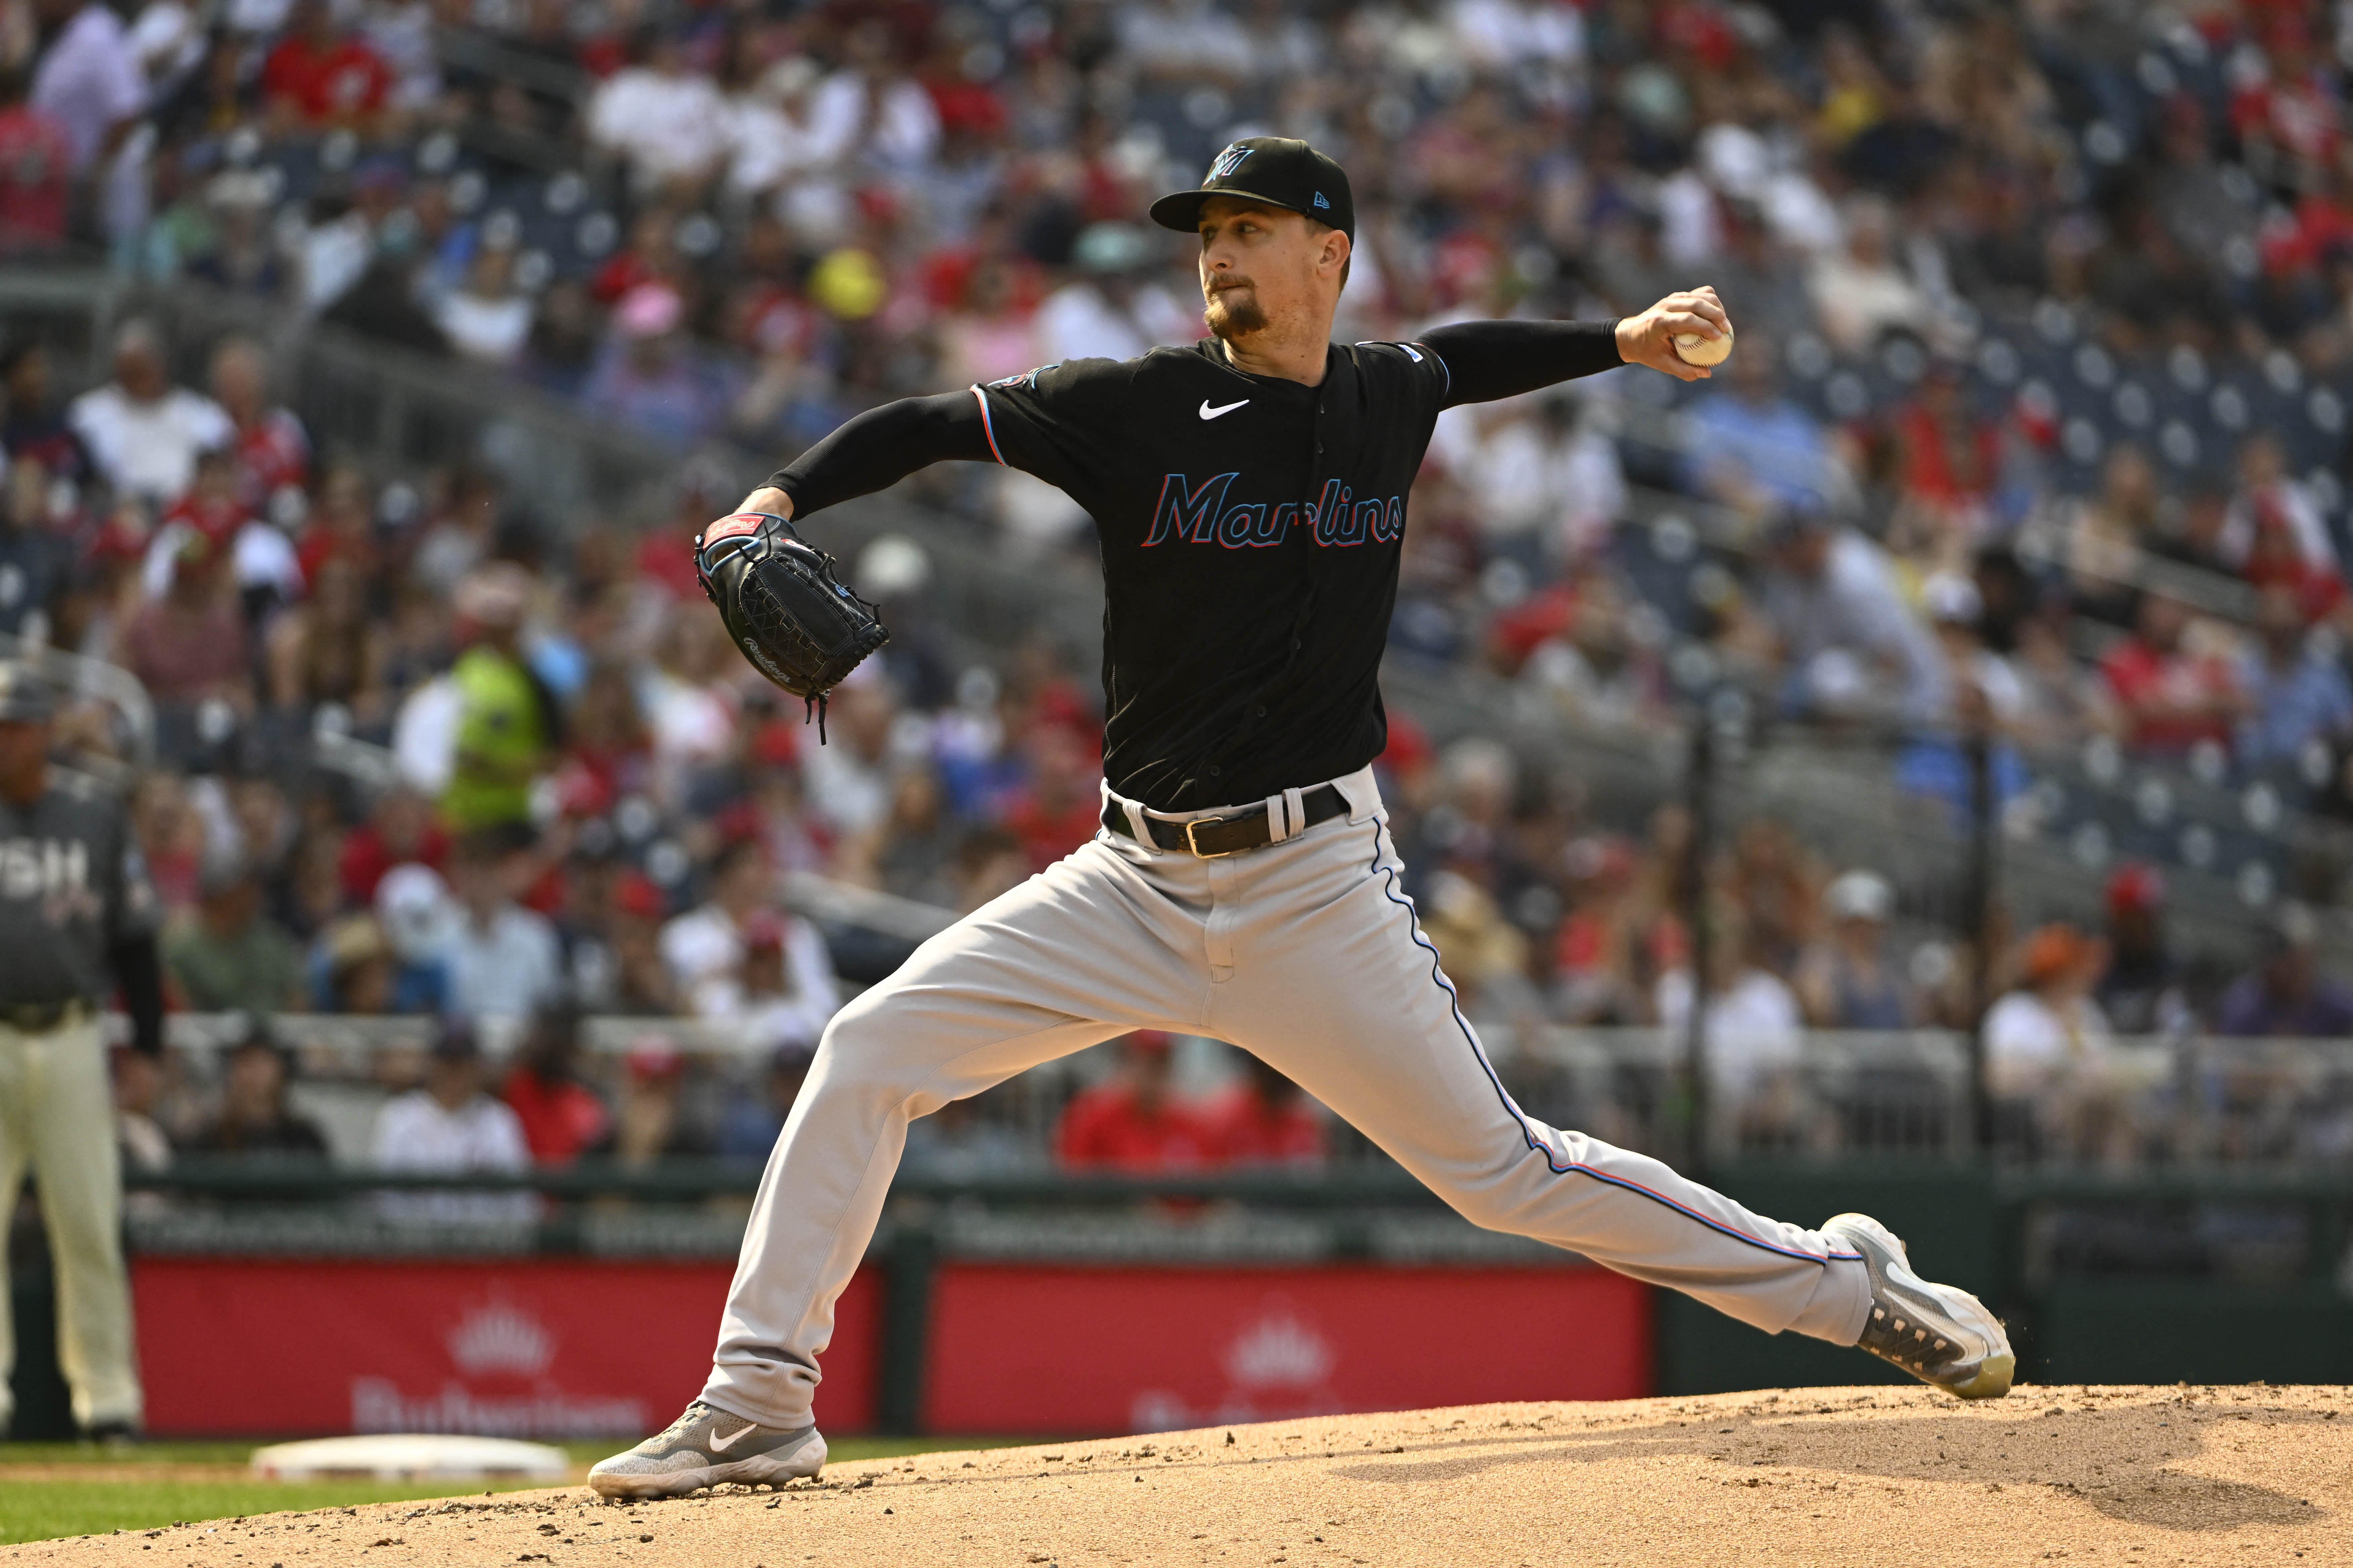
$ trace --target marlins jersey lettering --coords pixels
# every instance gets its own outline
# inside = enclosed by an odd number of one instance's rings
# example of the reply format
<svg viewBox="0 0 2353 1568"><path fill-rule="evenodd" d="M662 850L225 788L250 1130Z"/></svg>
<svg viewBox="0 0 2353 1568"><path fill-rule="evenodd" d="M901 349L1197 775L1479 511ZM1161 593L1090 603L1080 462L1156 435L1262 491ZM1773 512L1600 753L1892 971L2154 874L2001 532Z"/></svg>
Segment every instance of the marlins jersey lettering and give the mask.
<svg viewBox="0 0 2353 1568"><path fill-rule="evenodd" d="M158 907L142 857L130 834L125 807L86 776L52 769L50 788L28 808L0 802L0 1002L16 1005L100 1000L112 990L108 952L118 942L153 931Z"/></svg>
<svg viewBox="0 0 2353 1568"><path fill-rule="evenodd" d="M1097 521L1105 573L1106 776L1117 792L1166 812L1251 802L1280 791L1351 773L1379 754L1387 737L1376 677L1393 608L1409 496L1449 382L1444 363L1420 344L1334 345L1320 385L1239 373L1210 338L1188 349L1160 348L1135 361L1070 361L976 388L993 458L1064 489Z"/></svg>

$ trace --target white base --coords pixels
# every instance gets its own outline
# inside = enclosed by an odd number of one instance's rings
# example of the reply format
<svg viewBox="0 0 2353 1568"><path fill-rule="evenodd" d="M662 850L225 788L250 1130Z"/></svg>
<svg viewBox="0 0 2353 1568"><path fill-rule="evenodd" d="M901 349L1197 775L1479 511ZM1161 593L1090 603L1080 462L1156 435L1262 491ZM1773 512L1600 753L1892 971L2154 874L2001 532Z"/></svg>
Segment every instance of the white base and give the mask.
<svg viewBox="0 0 2353 1568"><path fill-rule="evenodd" d="M552 1446L504 1438L448 1435L364 1435L278 1444L255 1450L250 1468L259 1476L280 1480L364 1476L385 1480L511 1478L565 1479L571 1469L565 1451Z"/></svg>

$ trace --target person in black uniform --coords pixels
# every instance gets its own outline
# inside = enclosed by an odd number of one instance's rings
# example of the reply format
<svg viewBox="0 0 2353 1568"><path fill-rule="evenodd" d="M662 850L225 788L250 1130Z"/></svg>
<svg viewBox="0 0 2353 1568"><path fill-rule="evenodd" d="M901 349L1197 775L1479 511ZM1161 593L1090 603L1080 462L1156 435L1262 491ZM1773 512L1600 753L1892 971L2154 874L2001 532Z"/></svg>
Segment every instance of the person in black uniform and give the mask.
<svg viewBox="0 0 2353 1568"><path fill-rule="evenodd" d="M592 1468L591 1483L608 1495L652 1495L815 1473L825 1455L808 1412L836 1299L865 1249L913 1119L1039 1062L1137 1028L1212 1034L1250 1049L1358 1128L1476 1223L1543 1238L1645 1279L1683 1289L1756 1326L1866 1346L1957 1394L2006 1391L2011 1356L1999 1323L1967 1294L1917 1280L1895 1239L1865 1215L1841 1215L1818 1231L1764 1218L1645 1158L1530 1119L1501 1087L1404 896L1371 764L1387 740L1377 676L1395 595L1409 490L1439 412L1632 363L1697 380L1673 342L1729 332L1720 300L1703 288L1616 322L1483 321L1440 327L1412 342L1333 344L1328 338L1353 246L1353 208L1344 172L1302 142L1252 137L1224 149L1202 185L1155 204L1155 221L1198 236L1208 338L1132 360L1057 363L963 393L900 402L854 418L745 500L744 512L803 517L943 459L994 461L1042 477L1081 501L1098 523L1106 586L1103 830L1070 857L943 932L834 1018L765 1173L703 1394L669 1430Z"/></svg>
<svg viewBox="0 0 2353 1568"><path fill-rule="evenodd" d="M36 1175L55 1269L59 1360L80 1429L99 1437L128 1436L140 1426L142 1398L133 1353L130 1302L120 1237L121 1179L100 1011L119 987L131 1020L133 1047L153 1057L162 1049L163 988L155 938L156 901L122 802L86 776L51 767L48 757L55 690L30 663L0 661L0 1215L11 1215L27 1166ZM0 1422L9 1415L7 1380L16 1350L5 1291L0 1291Z"/></svg>

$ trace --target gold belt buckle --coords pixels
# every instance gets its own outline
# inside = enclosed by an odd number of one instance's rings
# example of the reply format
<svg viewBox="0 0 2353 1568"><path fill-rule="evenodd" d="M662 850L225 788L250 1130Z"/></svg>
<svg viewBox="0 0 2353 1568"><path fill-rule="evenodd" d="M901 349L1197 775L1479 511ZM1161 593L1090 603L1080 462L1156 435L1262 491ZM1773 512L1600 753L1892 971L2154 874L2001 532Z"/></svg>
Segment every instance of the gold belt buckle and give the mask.
<svg viewBox="0 0 2353 1568"><path fill-rule="evenodd" d="M1189 819L1184 824L1186 846L1189 853L1198 859L1227 858L1240 851L1237 850L1206 852L1199 849L1195 835L1197 829L1203 826L1222 825L1230 819L1219 816Z"/></svg>

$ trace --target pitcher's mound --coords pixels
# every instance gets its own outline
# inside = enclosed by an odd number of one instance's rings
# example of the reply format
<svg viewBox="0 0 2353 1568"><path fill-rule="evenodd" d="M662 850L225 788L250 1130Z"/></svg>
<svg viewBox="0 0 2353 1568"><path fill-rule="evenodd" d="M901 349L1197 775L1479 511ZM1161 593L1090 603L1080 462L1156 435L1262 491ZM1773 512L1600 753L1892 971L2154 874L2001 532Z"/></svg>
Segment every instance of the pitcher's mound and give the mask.
<svg viewBox="0 0 2353 1568"><path fill-rule="evenodd" d="M139 1563L143 1568L520 1563L792 1568L794 1564L1265 1564L1594 1565L2015 1563L2063 1557L2160 1563L2353 1563L2353 1393L2342 1388L2027 1387L2000 1401L1965 1405L1931 1392L1837 1388L1602 1404L1519 1405L1315 1419L841 1466L778 1493L733 1493L628 1506L603 1505L583 1488L257 1519L21 1548L11 1564Z"/></svg>

